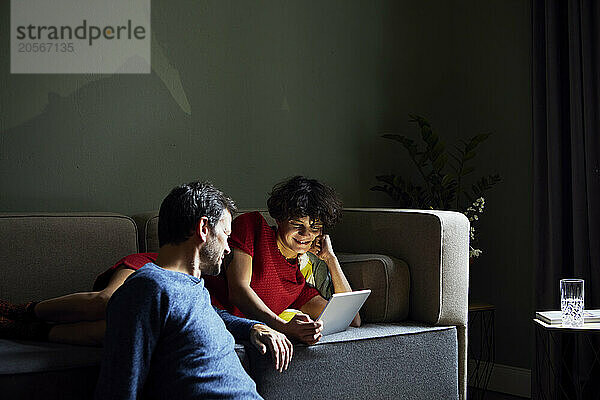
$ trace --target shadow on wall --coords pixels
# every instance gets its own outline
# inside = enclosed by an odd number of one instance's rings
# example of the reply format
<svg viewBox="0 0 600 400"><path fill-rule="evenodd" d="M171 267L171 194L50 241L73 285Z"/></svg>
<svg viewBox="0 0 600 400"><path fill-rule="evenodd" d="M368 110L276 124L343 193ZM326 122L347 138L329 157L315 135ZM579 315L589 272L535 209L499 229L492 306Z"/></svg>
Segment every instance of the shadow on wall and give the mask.
<svg viewBox="0 0 600 400"><path fill-rule="evenodd" d="M187 175L197 176L202 163L198 158L198 144L215 142L210 132L191 122L191 107L178 70L153 33L152 44L152 74L36 76L33 85L20 77L11 84L3 95L6 102L20 111L0 116L0 184L4 188L0 208L5 211L123 210L124 204L133 204L137 207L155 208L154 199L149 199L146 207L139 197L156 196L156 184L162 182L177 182ZM175 52L169 53L172 58L179 54L191 80L195 80L198 64L189 62L189 52ZM187 25L176 25L161 17L164 35L183 35L179 28ZM7 83L12 78L6 70ZM188 26L194 26L193 22L187 19ZM128 62L140 62L133 57ZM47 104L42 108L47 95Z"/></svg>
<svg viewBox="0 0 600 400"><path fill-rule="evenodd" d="M3 188L3 210L42 210L113 209L115 193L121 192L126 197L128 189L152 185L154 175L168 175L175 172L168 164L182 160L180 149L188 147L184 136L170 134L174 131L188 130L188 119L156 74L146 75L114 75L91 82L64 97L54 92L48 93L48 104L40 114L1 133L0 164L0 184ZM35 204L40 192L48 204ZM25 93L11 93L15 98L22 98Z"/></svg>

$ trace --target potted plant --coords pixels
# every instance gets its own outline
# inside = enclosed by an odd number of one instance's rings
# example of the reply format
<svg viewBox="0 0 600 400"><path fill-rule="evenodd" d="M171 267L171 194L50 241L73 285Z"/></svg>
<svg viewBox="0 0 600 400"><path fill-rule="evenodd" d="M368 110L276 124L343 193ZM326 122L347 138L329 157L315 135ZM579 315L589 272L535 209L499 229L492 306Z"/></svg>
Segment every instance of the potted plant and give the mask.
<svg viewBox="0 0 600 400"><path fill-rule="evenodd" d="M410 180L394 174L376 176L379 185L371 187L371 191L380 191L388 194L400 208L437 209L459 211L466 215L471 223L470 232L470 257L478 257L483 251L475 246L477 242L476 230L480 217L485 207L485 193L503 180L498 174L483 176L473 181L470 177L476 170L472 162L476 155L475 151L480 144L489 138L490 133L477 134L468 140L461 140L451 151L446 149L444 142L432 131L430 123L423 117L416 115L410 115L410 121L418 125L424 146L419 146L411 139L401 134L383 134L383 138L399 142L405 148L419 173L422 183L417 185ZM472 182L469 186L466 181Z"/></svg>

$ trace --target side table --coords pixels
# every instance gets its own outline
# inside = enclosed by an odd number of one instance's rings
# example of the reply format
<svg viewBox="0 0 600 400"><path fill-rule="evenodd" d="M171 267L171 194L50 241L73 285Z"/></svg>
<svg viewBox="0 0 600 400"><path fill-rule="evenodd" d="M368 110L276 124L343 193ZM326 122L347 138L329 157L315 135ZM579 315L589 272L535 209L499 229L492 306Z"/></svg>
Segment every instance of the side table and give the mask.
<svg viewBox="0 0 600 400"><path fill-rule="evenodd" d="M600 391L592 387L596 383L600 370L600 323L587 323L581 328L568 328L561 325L551 325L534 318L535 334L535 361L534 386L536 399L571 399L575 400L592 399L600 399Z"/></svg>
<svg viewBox="0 0 600 400"><path fill-rule="evenodd" d="M469 361L468 376L468 386L477 389L473 393L469 395L469 399L483 399L485 395L493 369L495 358L495 339L494 328L495 306L491 304L477 303L469 304L468 329L468 357Z"/></svg>

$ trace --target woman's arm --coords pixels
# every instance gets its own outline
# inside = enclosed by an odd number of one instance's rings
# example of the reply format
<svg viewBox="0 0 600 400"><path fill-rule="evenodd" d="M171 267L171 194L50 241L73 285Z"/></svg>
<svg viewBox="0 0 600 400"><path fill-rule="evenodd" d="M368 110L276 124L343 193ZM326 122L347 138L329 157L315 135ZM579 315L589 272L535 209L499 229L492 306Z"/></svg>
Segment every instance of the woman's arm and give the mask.
<svg viewBox="0 0 600 400"><path fill-rule="evenodd" d="M301 341L308 344L313 344L321 338L320 332L323 324L312 321L307 315L298 314L287 323L268 308L262 300L250 286L252 274L252 257L248 254L234 247L233 252L233 258L226 271L229 293L229 300L248 317L263 322L272 328Z"/></svg>
<svg viewBox="0 0 600 400"><path fill-rule="evenodd" d="M318 318L324 309L327 304L327 300L326 300L320 295L316 295L311 299L307 302L300 308L302 312L308 315L314 319Z"/></svg>
<svg viewBox="0 0 600 400"><path fill-rule="evenodd" d="M315 254L327 264L331 277L334 290L334 293L342 293L352 291L352 289L342 270L338 260L334 253L329 235L324 235L319 239L315 240ZM357 313L350 325L357 327L361 325L361 321L359 313Z"/></svg>

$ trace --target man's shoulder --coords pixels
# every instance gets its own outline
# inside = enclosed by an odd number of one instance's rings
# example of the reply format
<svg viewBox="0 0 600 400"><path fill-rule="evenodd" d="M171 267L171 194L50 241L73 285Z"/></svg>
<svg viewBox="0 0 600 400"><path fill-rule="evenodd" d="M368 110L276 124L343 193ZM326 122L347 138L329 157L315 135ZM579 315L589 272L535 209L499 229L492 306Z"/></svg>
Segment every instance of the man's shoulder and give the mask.
<svg viewBox="0 0 600 400"><path fill-rule="evenodd" d="M175 290L183 286L187 287L196 286L202 282L200 279L188 274L165 269L153 263L149 263L133 274L132 274L130 279L134 282L138 281L140 285L145 285L166 291Z"/></svg>
<svg viewBox="0 0 600 400"><path fill-rule="evenodd" d="M115 292L111 297L108 303L108 309L121 308L126 307L129 309L145 309L155 303L156 299L162 298L167 286L163 279L160 278L160 274L153 270L160 268L152 264L146 264L145 266L136 271L128 277L125 281Z"/></svg>
<svg viewBox="0 0 600 400"><path fill-rule="evenodd" d="M199 279L186 274L166 270L154 264L149 263L130 276L111 298L118 297L119 301L128 303L137 301L152 303L152 298L161 301L165 299L175 299L180 297L199 284Z"/></svg>
<svg viewBox="0 0 600 400"><path fill-rule="evenodd" d="M123 285L124 288L134 288L139 290L143 288L159 290L167 286L169 281L163 269L152 263L148 263L142 267L129 277Z"/></svg>

